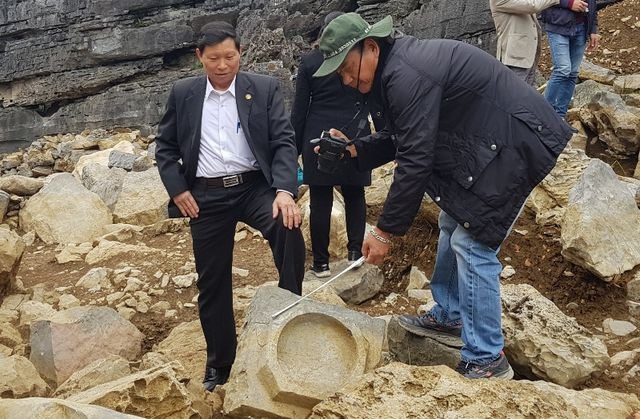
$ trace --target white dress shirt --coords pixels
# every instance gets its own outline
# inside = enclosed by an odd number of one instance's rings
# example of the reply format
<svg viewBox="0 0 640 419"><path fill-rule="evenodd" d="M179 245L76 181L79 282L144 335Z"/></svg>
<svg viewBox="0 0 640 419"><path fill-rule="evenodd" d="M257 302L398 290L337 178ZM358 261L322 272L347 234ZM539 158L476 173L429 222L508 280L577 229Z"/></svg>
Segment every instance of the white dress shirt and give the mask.
<svg viewBox="0 0 640 419"><path fill-rule="evenodd" d="M259 170L259 166L248 144L238 117L235 94L235 77L226 92L215 90L207 77L207 82L201 122L201 134L200 149L196 176L212 178L237 174L250 171Z"/></svg>

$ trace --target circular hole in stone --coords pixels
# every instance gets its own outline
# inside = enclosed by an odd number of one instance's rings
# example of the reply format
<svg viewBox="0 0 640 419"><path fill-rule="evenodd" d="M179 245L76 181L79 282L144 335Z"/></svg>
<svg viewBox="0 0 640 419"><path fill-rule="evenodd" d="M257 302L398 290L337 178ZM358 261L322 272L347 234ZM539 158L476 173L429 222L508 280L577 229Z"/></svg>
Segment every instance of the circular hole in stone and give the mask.
<svg viewBox="0 0 640 419"><path fill-rule="evenodd" d="M301 315L291 320L283 329L279 337L277 347L277 357L280 368L287 378L300 385L316 392L324 393L328 391L334 392L348 382L357 361L357 344L350 330L337 320L329 316L317 313L310 313Z"/></svg>

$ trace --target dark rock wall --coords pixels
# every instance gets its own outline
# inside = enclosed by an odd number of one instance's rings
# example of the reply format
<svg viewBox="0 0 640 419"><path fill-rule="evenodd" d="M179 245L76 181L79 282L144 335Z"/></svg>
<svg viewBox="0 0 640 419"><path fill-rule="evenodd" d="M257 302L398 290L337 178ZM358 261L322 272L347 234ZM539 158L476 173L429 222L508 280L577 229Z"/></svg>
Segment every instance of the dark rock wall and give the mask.
<svg viewBox="0 0 640 419"><path fill-rule="evenodd" d="M393 16L397 28L405 33L427 38L443 37L464 40L494 53L494 28L486 0L400 0L380 1L324 0L3 0L0 4L0 152L26 145L42 135L81 131L85 129L125 127L140 128L152 131L162 114L169 88L176 79L202 73L193 52L196 34L202 25L212 20L223 19L237 25L245 50L243 61L245 69L274 75L282 81L283 89L289 101L293 93L293 79L300 55L309 49L317 34L324 15L330 10L357 11L372 23L389 14Z"/></svg>

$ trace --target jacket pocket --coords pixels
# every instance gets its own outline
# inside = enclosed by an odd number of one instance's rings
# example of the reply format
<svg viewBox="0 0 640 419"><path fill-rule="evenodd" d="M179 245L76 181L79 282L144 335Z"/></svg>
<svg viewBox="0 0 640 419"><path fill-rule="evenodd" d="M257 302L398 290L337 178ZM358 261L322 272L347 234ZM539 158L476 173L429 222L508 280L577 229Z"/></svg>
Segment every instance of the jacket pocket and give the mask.
<svg viewBox="0 0 640 419"><path fill-rule="evenodd" d="M524 59L528 58L531 48L530 44L528 41L528 34L521 34L515 33L510 35L509 36L507 42L507 48L506 50L507 58L516 59Z"/></svg>
<svg viewBox="0 0 640 419"><path fill-rule="evenodd" d="M482 175L488 165L494 160L498 153L500 146L496 143L486 139L478 142L476 146L471 149L469 153L463 153L462 157L457 168L451 174L454 180L465 189L470 189Z"/></svg>

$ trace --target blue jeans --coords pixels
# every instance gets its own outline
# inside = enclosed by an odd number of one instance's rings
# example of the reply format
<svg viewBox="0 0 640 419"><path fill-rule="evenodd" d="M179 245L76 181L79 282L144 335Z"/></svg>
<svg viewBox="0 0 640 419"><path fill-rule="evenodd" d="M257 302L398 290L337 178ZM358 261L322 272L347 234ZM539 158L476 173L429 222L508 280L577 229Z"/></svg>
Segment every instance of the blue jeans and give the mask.
<svg viewBox="0 0 640 419"><path fill-rule="evenodd" d="M442 210L439 217L440 232L435 266L430 286L436 304L429 313L439 322L445 324L462 322L462 342L461 357L463 361L481 365L487 364L498 358L504 344L501 326L501 307L499 275L502 267L497 257L498 250L494 250L477 240L451 217Z"/></svg>
<svg viewBox="0 0 640 419"><path fill-rule="evenodd" d="M567 36L552 32L547 32L553 65L553 69L545 93L545 98L552 106L557 113L562 117L566 115L569 104L573 95L580 66L583 58L587 40L586 30L585 25L577 25L575 36Z"/></svg>

